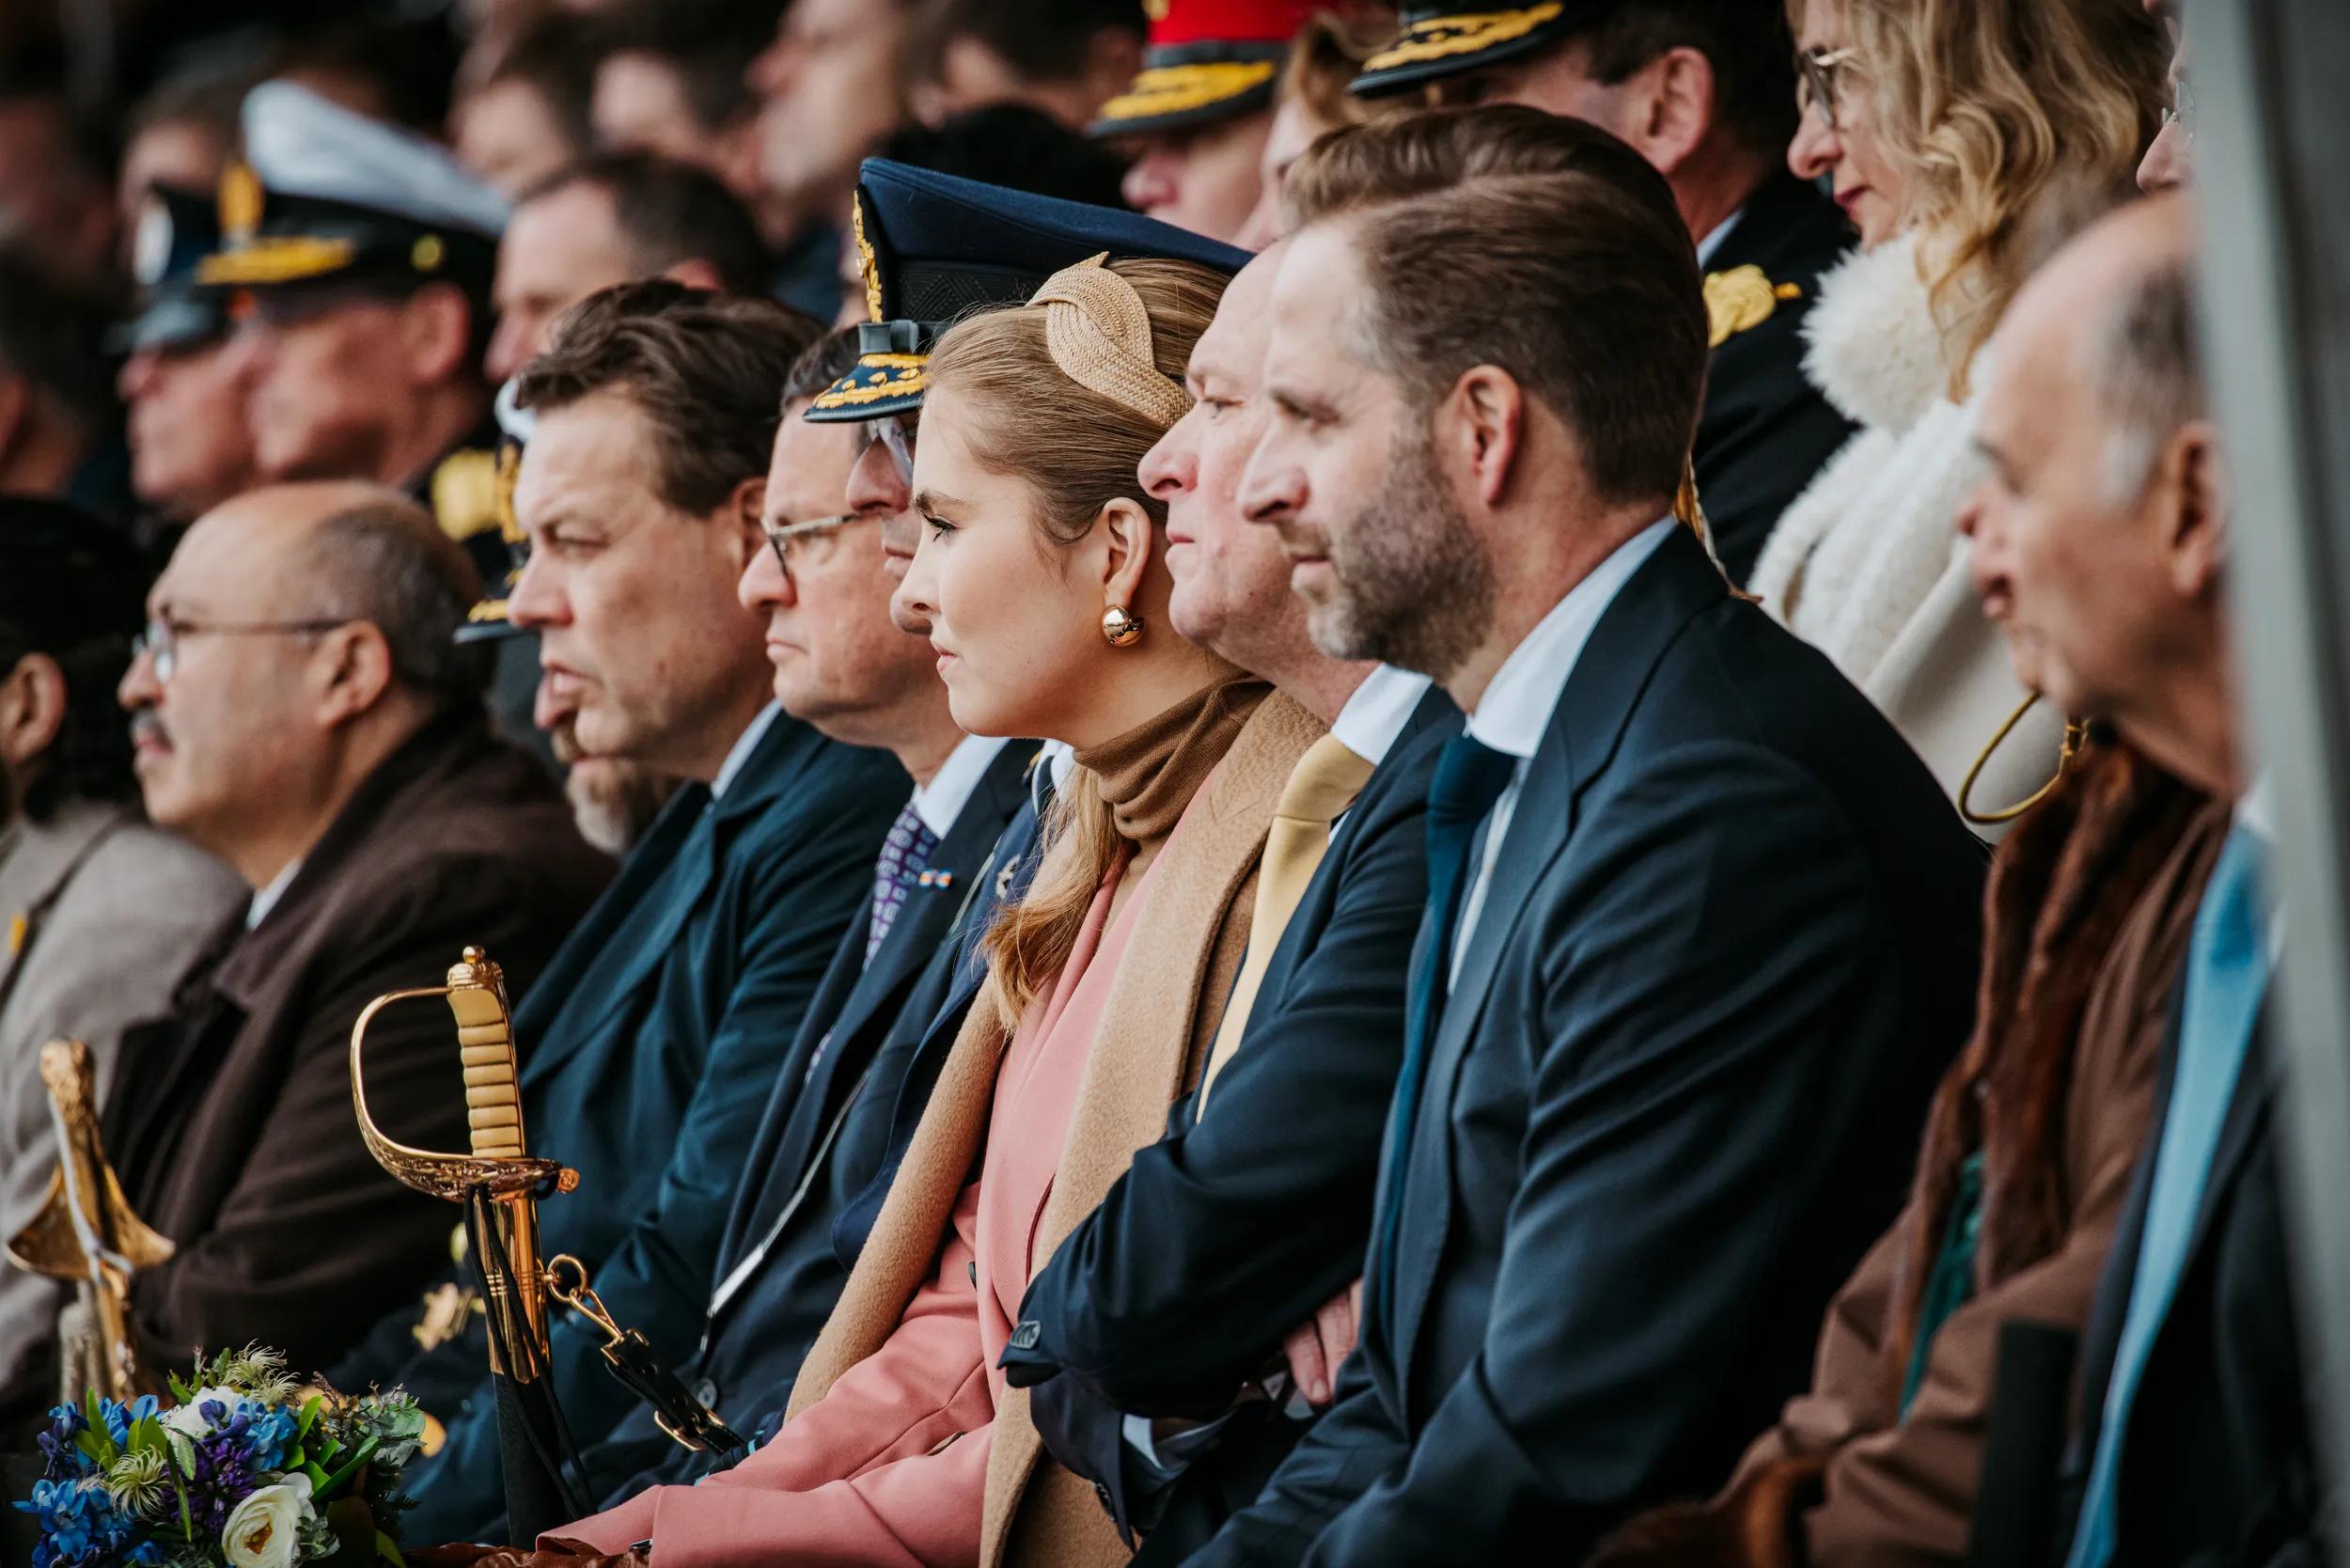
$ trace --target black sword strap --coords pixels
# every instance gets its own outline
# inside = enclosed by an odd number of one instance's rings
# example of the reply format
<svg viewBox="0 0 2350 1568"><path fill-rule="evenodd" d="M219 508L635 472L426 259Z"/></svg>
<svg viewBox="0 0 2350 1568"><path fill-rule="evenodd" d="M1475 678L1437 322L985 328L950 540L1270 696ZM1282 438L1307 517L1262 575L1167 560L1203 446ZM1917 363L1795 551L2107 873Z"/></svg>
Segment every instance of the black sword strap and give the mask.
<svg viewBox="0 0 2350 1568"><path fill-rule="evenodd" d="M663 1362L640 1331L621 1327L610 1315L589 1284L584 1265L566 1254L551 1260L547 1271L549 1294L585 1317L607 1337L600 1351L611 1374L652 1410L657 1423L667 1435L689 1450L724 1455L748 1448L747 1440L734 1432Z"/></svg>

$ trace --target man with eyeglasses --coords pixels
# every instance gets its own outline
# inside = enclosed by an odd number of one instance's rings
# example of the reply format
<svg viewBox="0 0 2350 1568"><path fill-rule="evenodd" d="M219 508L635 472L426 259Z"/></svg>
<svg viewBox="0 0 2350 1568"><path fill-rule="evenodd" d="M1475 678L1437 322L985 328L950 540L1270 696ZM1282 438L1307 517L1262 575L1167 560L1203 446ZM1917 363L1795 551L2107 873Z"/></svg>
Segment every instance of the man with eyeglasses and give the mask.
<svg viewBox="0 0 2350 1568"><path fill-rule="evenodd" d="M1693 465L1716 553L1735 580L1747 576L1778 516L1853 431L1803 374L1801 328L1823 274L1852 243L1843 216L1826 196L1783 166L1795 126L1799 87L1783 7L1769 0L1564 0L1496 8L1461 0L1414 0L1402 6L1399 35L1367 63L1352 89L1365 98L1421 93L1447 103L1515 102L1599 125L1633 147L1666 176L1704 269L1713 348ZM1457 171L1431 171L1444 185L1457 182Z"/></svg>
<svg viewBox="0 0 2350 1568"><path fill-rule="evenodd" d="M673 1367L694 1351L724 1227L770 1091L806 1075L793 1043L823 993L829 962L875 892L875 856L907 796L907 770L886 750L839 743L776 703L761 616L737 598L744 572L774 559L762 530L780 388L818 327L782 305L650 280L608 289L585 301L518 380L517 400L537 418L513 490L515 512L532 548L507 604L513 622L540 635L542 708L567 708L581 750L660 769L686 780L517 1015L525 1126L582 1178L578 1190L541 1209L543 1250L580 1257L610 1314ZM394 1353L422 1317L414 1305L334 1372L337 1388L403 1382L447 1425L446 1447L407 1472L413 1541L494 1539L503 1512L494 1395L477 1338L467 1333L403 1359ZM608 1431L634 1400L605 1366L605 1334L569 1313L553 1325L550 1384L576 1435Z"/></svg>
<svg viewBox="0 0 2350 1568"><path fill-rule="evenodd" d="M493 738L483 713L480 665L449 640L478 587L465 556L412 500L374 487L339 481L258 489L216 509L192 526L148 599L149 624L118 694L132 716L134 767L149 818L225 862L252 891L180 986L167 1020L126 1031L121 1050L141 1071L120 1077L105 1109L105 1137L134 1211L177 1245L174 1257L133 1279L134 1321L157 1371L184 1368L196 1348L258 1341L281 1347L303 1373L331 1364L358 1332L446 1265L449 1211L386 1176L362 1144L350 1110L349 1034L361 1008L382 992L436 983L469 944L486 948L517 989L529 985L604 883L610 865L579 840L556 789L532 760ZM370 1035L370 1099L388 1127L427 1147L462 1147L466 1125L446 1018L423 1009L390 1012Z"/></svg>

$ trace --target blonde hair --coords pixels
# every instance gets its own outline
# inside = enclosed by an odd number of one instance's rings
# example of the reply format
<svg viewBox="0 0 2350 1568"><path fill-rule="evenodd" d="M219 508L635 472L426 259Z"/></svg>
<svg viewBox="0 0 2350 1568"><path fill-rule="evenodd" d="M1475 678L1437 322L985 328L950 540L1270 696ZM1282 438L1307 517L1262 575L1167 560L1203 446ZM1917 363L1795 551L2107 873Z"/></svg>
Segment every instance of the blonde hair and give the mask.
<svg viewBox="0 0 2350 1568"><path fill-rule="evenodd" d="M1402 102L1385 95L1367 99L1348 90L1361 68L1398 30L1393 12L1385 7L1372 6L1342 12L1317 9L1293 37L1280 76L1279 98L1299 101L1323 125L1333 128L1360 123L1417 107L1405 94Z"/></svg>
<svg viewBox="0 0 2350 1568"><path fill-rule="evenodd" d="M972 458L985 469L1020 479L1033 494L1033 520L1046 550L1069 549L1088 537L1104 506L1123 497L1142 509L1155 529L1166 525L1166 505L1144 492L1136 477L1142 459L1172 424L1073 380L1057 363L1047 334L1052 306L1033 304L976 316L947 332L928 359L926 400L952 398L965 417ZM1114 860L1127 848L1091 775L1078 768L1060 791L1043 826L1047 856L1026 898L1000 914L982 942L1007 1028L1058 974L1073 947L1091 900ZM1193 346L1210 324L1228 279L1205 266L1145 259L1110 262L1107 269L1131 285L1149 316L1154 369L1180 387Z"/></svg>
<svg viewBox="0 0 2350 1568"><path fill-rule="evenodd" d="M2077 200L2081 189L2124 193L2157 127L2167 90L2170 45L2139 0L1809 0L1810 4L1840 4L1856 51L1853 69L1873 88L1877 127L1888 159L1906 179L1906 220L1927 238L1919 259L1950 353L1952 398L1964 400L1974 359L2044 249L2036 220L2045 200ZM1808 0L1792 0L1791 18L1800 27Z"/></svg>

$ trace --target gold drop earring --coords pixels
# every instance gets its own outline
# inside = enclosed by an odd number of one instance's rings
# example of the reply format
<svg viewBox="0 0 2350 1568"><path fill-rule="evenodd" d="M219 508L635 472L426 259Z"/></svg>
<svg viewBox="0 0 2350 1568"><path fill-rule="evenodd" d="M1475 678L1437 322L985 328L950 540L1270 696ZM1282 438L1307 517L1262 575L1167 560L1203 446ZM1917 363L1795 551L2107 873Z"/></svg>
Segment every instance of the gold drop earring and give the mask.
<svg viewBox="0 0 2350 1568"><path fill-rule="evenodd" d="M1113 604L1105 610L1102 619L1102 634L1107 643L1114 648L1130 647L1142 637L1145 623L1123 606Z"/></svg>

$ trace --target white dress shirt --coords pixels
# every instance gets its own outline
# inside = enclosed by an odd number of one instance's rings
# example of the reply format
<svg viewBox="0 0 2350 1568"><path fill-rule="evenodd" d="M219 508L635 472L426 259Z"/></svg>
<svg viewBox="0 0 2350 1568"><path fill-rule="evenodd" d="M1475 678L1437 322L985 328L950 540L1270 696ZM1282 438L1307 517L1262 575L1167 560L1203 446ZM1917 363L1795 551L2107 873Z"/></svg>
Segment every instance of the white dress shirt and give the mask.
<svg viewBox="0 0 2350 1568"><path fill-rule="evenodd" d="M781 713L779 703L771 701L754 717L729 751L709 787L713 801L721 798Z"/></svg>
<svg viewBox="0 0 2350 1568"><path fill-rule="evenodd" d="M1332 736L1375 767L1382 763L1393 748L1408 720L1434 682L1429 676L1378 664L1346 701L1331 726Z"/></svg>
<svg viewBox="0 0 2350 1568"><path fill-rule="evenodd" d="M929 783L915 790L912 803L920 820L935 839L942 840L948 837L984 774L1009 742L1009 738L964 735Z"/></svg>
<svg viewBox="0 0 2350 1568"><path fill-rule="evenodd" d="M287 864L268 885L256 893L246 914L244 927L248 932L257 929L280 900L299 872L303 862L298 857Z"/></svg>
<svg viewBox="0 0 2350 1568"><path fill-rule="evenodd" d="M1498 859L1530 761L1540 746L1584 647L1616 596L1679 523L1668 517L1652 525L1622 545L1566 594L1509 655L1492 680L1466 723L1467 735L1519 760L1487 820L1480 869L1464 902L1447 987L1462 968L1477 926L1493 870Z"/></svg>
<svg viewBox="0 0 2350 1568"><path fill-rule="evenodd" d="M1743 207L1712 230L1697 243L1696 252L1700 270L1710 267L1714 258L1742 217L1744 211Z"/></svg>

